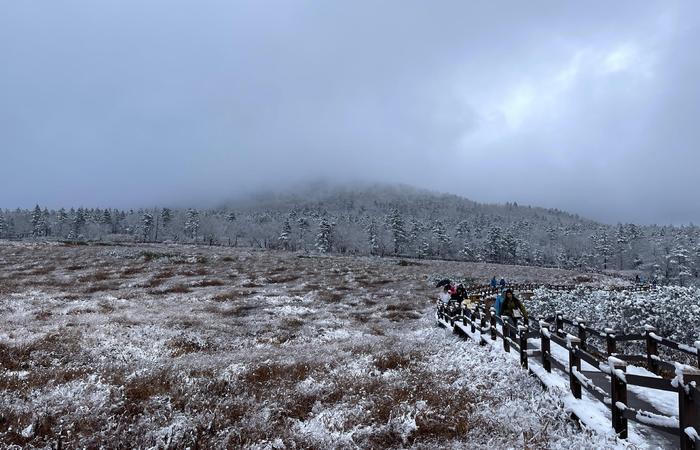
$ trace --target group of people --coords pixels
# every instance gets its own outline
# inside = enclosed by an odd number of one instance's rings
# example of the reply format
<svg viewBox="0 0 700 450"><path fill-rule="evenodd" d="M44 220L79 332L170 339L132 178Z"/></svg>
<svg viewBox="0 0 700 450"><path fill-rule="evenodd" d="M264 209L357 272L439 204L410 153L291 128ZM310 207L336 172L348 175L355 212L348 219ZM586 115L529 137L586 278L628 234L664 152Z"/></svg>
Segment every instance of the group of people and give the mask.
<svg viewBox="0 0 700 450"><path fill-rule="evenodd" d="M643 274L636 274L635 277L635 284L639 285L640 284L644 285L645 284L649 283L654 286L657 286L658 282L658 278L659 277L655 276L649 280L646 279Z"/></svg>
<svg viewBox="0 0 700 450"><path fill-rule="evenodd" d="M496 276L495 276L491 279L490 284L492 288L496 288L500 286L501 290L505 288L507 284L505 279L501 277L500 281L497 281Z"/></svg>
<svg viewBox="0 0 700 450"><path fill-rule="evenodd" d="M527 323L528 319L528 315L523 303L515 295L512 289L506 287L506 281L502 277L499 283L494 276L491 281L491 286L499 289L495 299L494 308L497 316L516 325L520 323ZM465 301L469 301L467 291L463 284L457 284L444 280L442 299L445 303L453 303L460 304Z"/></svg>

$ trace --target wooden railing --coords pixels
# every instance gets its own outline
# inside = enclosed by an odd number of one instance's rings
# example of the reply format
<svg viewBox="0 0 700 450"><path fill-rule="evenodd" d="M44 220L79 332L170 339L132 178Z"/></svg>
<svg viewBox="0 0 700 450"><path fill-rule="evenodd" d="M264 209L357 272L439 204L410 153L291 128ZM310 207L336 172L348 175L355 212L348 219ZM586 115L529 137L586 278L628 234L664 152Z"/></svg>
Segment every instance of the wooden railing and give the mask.
<svg viewBox="0 0 700 450"><path fill-rule="evenodd" d="M612 329L596 330L588 327L582 319L568 319L558 312L553 316L517 326L495 314L495 309L486 307L483 300L471 307L460 306L455 303L438 303L437 316L439 324L452 327L454 331L464 336L477 337L483 344L490 340L494 343L500 338L504 352L515 351L519 353L520 364L537 376L542 370L536 371L529 365L538 365L548 373L555 369L568 375L570 390L575 398L581 399L582 388L611 410L611 425L620 438L628 438L628 420L679 436L681 450L700 448L700 389L700 372L699 341L692 347L656 335L654 327L647 326L640 333L622 334ZM660 414L656 411L646 411L628 407L628 386L638 386L654 390L678 392L679 419ZM665 347L695 357L696 367L664 359L659 353L659 347ZM583 361L610 378L610 387L606 390L597 385L581 371L581 367ZM646 354L625 354L618 351L618 342L639 342ZM625 373L628 363L644 365L658 377ZM558 359L552 355L552 342L566 350L568 361ZM605 349L595 344L594 339L604 343Z"/></svg>

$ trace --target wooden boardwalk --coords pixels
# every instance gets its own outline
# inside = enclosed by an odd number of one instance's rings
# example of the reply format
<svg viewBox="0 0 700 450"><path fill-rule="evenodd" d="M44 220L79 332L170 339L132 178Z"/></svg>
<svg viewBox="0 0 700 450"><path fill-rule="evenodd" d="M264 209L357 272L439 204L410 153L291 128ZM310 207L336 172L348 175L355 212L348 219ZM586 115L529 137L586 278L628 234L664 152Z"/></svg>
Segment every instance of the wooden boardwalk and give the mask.
<svg viewBox="0 0 700 450"><path fill-rule="evenodd" d="M489 286L470 291L467 296L473 303L478 294L479 302L470 308L451 302L446 304L439 301L436 316L439 324L452 329L456 333L502 348L506 352L517 352L521 365L542 379L554 371L562 379L568 380L569 389L575 399L581 399L584 391L587 396L600 402L610 411L611 427L620 438L628 438L628 422L635 422L635 430L660 448L700 449L700 439L696 430L700 430L700 369L680 362L665 360L658 348L670 348L687 356L688 360L698 364L698 348L675 342L657 335L651 326L638 333L623 335L609 329L601 331L588 328L582 320L571 320L558 313L527 325L515 326L495 315L493 309L486 306L486 299L496 291ZM626 354L618 350L617 343L638 341L646 350L645 354ZM596 343L605 343L605 348L599 348ZM532 285L520 285L523 290Z"/></svg>

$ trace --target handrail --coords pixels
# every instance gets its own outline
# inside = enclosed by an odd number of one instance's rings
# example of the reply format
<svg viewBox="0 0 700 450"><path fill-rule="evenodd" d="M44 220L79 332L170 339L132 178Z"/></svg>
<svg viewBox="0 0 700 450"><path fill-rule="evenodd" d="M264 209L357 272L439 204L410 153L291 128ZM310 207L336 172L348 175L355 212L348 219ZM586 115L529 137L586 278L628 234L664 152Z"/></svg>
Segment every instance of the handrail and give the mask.
<svg viewBox="0 0 700 450"><path fill-rule="evenodd" d="M587 327L581 319L567 319L560 313L546 319L532 322L531 327L521 326L517 327L497 316L481 302L468 307L438 302L437 315L440 324L453 327L455 331L465 336L469 336L478 330L481 341L501 339L504 351L515 351L519 353L521 364L527 369L529 357L541 359L544 369L549 373L553 368L568 375L571 389L575 398L580 398L582 388L613 411L612 417L613 428L622 437L626 437L628 419L661 431L679 433L682 448L693 448L696 435L686 430L700 430L700 379L700 370L674 361L665 361L658 356L657 345L665 346L690 355L698 355L699 342L691 347L657 335L652 327L645 327L644 333L621 334L607 328L604 333ZM678 419L647 411L636 410L627 406L627 386L637 386L648 389L679 393L679 408L680 414ZM581 361L611 376L611 391L609 395L581 372ZM648 355L627 355L617 352L615 342L646 341ZM652 371L656 372L657 377L625 373L626 361L647 363ZM568 365L550 353L550 342L566 349L569 356ZM586 342L587 337L605 338L608 344L608 351L604 352ZM559 330L557 326L572 326L579 329L579 337ZM540 350L528 348L527 341L540 337ZM673 380L663 377L672 369L676 375ZM677 372L682 369L684 375L679 379Z"/></svg>

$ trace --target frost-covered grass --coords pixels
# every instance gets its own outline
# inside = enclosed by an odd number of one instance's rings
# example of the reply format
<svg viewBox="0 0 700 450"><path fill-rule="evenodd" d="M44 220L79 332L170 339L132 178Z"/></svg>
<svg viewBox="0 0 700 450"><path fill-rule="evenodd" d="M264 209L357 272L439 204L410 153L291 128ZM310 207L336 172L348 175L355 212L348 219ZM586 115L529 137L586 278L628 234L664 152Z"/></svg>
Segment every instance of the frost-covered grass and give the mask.
<svg viewBox="0 0 700 450"><path fill-rule="evenodd" d="M392 259L336 257L299 257L292 253L181 246L143 246L121 247L18 243L0 242L0 447L45 448L61 440L66 447L207 448L459 448L573 448L614 446L607 438L575 429L561 403L500 352L459 340L434 326L433 291L427 281L434 273L460 273L467 277L482 277L487 269L467 264L425 261L418 265L400 265ZM534 281L551 282L548 271L539 269L521 277ZM551 278L566 277L557 270Z"/></svg>

